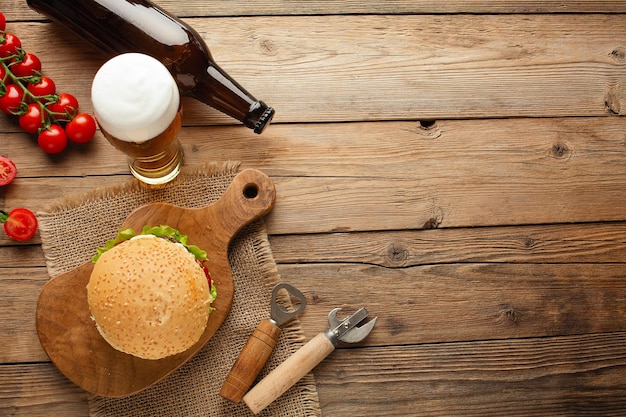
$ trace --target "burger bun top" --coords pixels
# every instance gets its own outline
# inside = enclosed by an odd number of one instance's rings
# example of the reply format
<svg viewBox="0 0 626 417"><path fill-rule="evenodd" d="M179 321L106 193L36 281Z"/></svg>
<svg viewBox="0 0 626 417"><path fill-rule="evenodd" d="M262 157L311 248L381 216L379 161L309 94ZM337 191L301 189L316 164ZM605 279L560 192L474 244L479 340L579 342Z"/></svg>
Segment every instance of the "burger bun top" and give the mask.
<svg viewBox="0 0 626 417"><path fill-rule="evenodd" d="M111 248L102 254L95 264L87 287L88 303L98 331L111 346L120 351L145 359L159 359L180 353L190 348L199 340L207 325L212 300L208 281L202 267L184 246L150 235L140 235Z"/></svg>

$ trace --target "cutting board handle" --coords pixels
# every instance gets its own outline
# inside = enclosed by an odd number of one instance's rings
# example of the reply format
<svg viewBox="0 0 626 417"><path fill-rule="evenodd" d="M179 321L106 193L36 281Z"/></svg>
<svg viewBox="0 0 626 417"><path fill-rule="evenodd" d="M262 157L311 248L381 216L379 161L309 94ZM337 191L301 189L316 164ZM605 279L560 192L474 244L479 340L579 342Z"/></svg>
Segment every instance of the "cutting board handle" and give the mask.
<svg viewBox="0 0 626 417"><path fill-rule="evenodd" d="M219 214L220 219L214 223L220 225L221 230L215 232L231 237L252 219L260 218L270 212L274 204L276 191L273 181L266 175L258 170L250 169L246 169L237 174L221 198L212 206L213 212Z"/></svg>

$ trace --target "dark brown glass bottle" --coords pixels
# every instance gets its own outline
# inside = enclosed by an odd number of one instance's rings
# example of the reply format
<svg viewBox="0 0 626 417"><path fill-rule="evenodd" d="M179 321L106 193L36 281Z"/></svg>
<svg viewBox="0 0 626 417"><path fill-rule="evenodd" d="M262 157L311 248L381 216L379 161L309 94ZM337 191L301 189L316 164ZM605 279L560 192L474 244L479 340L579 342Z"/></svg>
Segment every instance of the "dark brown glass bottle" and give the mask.
<svg viewBox="0 0 626 417"><path fill-rule="evenodd" d="M152 56L162 62L169 70L177 82L181 94L193 97L209 105L242 122L257 133L261 133L270 122L274 114L274 109L257 100L219 67L213 60L206 44L194 29L174 16L147 0L26 0L30 7L66 27L99 48L110 56L128 52L139 52Z"/></svg>

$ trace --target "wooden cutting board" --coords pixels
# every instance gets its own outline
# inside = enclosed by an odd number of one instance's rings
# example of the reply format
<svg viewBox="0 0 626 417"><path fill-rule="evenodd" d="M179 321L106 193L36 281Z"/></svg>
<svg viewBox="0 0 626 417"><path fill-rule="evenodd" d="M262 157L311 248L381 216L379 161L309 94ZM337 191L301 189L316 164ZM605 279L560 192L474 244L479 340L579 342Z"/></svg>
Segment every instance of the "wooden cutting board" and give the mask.
<svg viewBox="0 0 626 417"><path fill-rule="evenodd" d="M85 390L98 395L112 397L122 397L141 391L165 377L192 357L213 335L228 315L233 301L234 283L228 259L228 248L232 239L244 226L268 213L272 209L275 199L275 188L271 179L261 172L249 169L238 174L218 201L205 207L196 209L184 208L165 203L151 203L134 210L119 228L132 228L138 232L145 225L170 225L189 237L188 243L196 245L207 251L209 269L216 286L218 296L212 305L215 309L210 315L206 329L200 340L190 349L182 353L158 360L146 360L115 350L99 334L91 317L87 301L87 286L93 266L93 262L87 262L76 268L52 279L45 284L40 294L36 311L36 327L41 344L52 361L65 376Z"/></svg>

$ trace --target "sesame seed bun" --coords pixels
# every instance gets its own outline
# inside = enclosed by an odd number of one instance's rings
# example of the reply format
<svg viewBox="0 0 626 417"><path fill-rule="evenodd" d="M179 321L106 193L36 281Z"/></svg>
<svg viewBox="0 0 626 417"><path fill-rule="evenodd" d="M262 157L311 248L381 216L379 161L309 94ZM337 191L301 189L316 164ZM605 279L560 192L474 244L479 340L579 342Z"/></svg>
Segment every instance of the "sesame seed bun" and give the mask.
<svg viewBox="0 0 626 417"><path fill-rule="evenodd" d="M209 315L211 299L209 285L203 269L183 246L149 235L141 235L116 246L103 253L94 266L87 288L89 306L99 332L111 346L118 350L146 359L159 359L185 351L194 345L204 332Z"/></svg>

